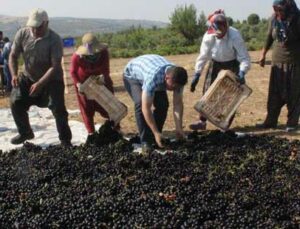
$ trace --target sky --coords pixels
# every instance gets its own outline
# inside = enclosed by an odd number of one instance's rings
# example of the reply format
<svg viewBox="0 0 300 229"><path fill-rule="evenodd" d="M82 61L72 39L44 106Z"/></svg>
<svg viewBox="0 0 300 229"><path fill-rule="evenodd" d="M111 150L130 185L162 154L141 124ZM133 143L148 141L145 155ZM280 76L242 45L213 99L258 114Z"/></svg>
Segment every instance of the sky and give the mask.
<svg viewBox="0 0 300 229"><path fill-rule="evenodd" d="M5 1L4 5L0 9L0 15L21 16L27 16L32 8L44 8L48 13L50 18L53 17L69 17L92 18L121 19L135 19L142 20L142 19L166 22L169 22L169 17L176 7L187 5L194 4L200 14L201 10L207 15L217 9L224 9L227 16L231 17L235 20L241 20L246 19L252 13L256 13L262 18L268 18L272 13L272 4L273 0L6 0L0 0L0 2ZM295 0L298 6L300 7L300 0Z"/></svg>

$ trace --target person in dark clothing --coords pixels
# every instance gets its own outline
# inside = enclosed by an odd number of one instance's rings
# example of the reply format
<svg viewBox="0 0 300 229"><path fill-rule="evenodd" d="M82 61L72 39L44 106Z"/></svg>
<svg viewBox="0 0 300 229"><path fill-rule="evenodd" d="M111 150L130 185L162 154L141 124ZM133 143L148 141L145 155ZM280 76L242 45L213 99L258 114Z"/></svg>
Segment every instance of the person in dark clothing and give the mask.
<svg viewBox="0 0 300 229"><path fill-rule="evenodd" d="M0 54L2 52L5 42L3 38L3 33L4 32L0 31ZM3 63L1 62L0 62L1 65Z"/></svg>
<svg viewBox="0 0 300 229"><path fill-rule="evenodd" d="M34 9L31 13L28 20L27 26L19 30L16 35L13 43L10 55L9 62L10 71L12 75L12 89L10 101L12 114L18 130L18 135L11 139L11 144L20 144L27 140L34 138L34 134L29 123L28 111L31 105L36 105L40 107L48 107L52 112L55 118L57 130L59 134L59 138L63 146L70 146L72 136L70 128L68 124L68 113L65 106L64 97L64 91L63 72L61 64L62 55L63 55L62 41L58 34L48 28L48 16L45 10L39 9ZM18 77L18 58L22 53L23 56L25 68L23 73Z"/></svg>
<svg viewBox="0 0 300 229"><path fill-rule="evenodd" d="M289 132L297 130L300 111L300 13L294 0L274 0L273 5L274 13L270 20L267 38L260 60L260 65L264 68L265 62L266 54L273 44L272 60L267 107L267 115L265 121L256 125L258 128L276 128L278 123L278 118L282 108L286 103L288 112L286 127L286 131Z"/></svg>
<svg viewBox="0 0 300 229"><path fill-rule="evenodd" d="M3 65L3 70L6 83L6 92L11 92L12 88L11 81L11 74L9 70L9 65L8 61L12 43L8 40L10 39L6 37L2 40L5 42L2 53Z"/></svg>
<svg viewBox="0 0 300 229"><path fill-rule="evenodd" d="M0 65L4 65L4 61L3 54L4 43L5 43L3 39L3 33L4 32L0 31ZM4 73L4 67L2 68L0 68L0 83L2 87L5 85L6 85L6 79Z"/></svg>

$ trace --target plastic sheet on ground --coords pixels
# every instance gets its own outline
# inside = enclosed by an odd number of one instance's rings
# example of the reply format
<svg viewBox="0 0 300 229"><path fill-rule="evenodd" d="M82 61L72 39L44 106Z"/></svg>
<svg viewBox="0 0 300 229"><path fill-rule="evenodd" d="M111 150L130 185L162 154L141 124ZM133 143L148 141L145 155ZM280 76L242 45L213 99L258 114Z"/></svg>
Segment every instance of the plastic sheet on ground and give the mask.
<svg viewBox="0 0 300 229"><path fill-rule="evenodd" d="M55 145L60 144L58 137L58 133L56 127L55 120L50 110L46 108L39 108L33 105L28 112L31 126L33 130L35 137L34 139L27 141L42 147L46 147L50 145ZM0 115L1 119L0 126L0 149L4 152L17 148L19 148L23 145L14 145L10 143L11 138L18 134L10 109L0 109ZM85 142L87 136L87 132L83 123L78 121L69 120L69 124L73 135L72 140L72 145L78 145ZM68 113L75 114L79 114L79 110L72 110Z"/></svg>

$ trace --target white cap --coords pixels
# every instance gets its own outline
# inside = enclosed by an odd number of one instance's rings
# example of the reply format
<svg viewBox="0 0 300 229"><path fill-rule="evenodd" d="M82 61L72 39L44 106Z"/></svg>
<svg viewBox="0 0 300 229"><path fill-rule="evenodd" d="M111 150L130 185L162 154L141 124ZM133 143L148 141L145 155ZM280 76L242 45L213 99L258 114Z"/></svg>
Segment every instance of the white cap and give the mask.
<svg viewBox="0 0 300 229"><path fill-rule="evenodd" d="M33 9L30 13L27 23L27 26L32 27L39 27L44 21L48 21L48 15L46 11L42 9L36 8L38 9Z"/></svg>

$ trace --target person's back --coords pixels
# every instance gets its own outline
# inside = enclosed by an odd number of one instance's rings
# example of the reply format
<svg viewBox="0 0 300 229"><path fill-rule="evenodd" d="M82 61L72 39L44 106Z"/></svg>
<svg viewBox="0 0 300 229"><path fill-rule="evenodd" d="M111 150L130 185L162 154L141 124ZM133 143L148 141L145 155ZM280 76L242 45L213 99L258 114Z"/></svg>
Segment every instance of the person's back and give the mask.
<svg viewBox="0 0 300 229"><path fill-rule="evenodd" d="M125 72L125 77L129 77L135 79L141 80L145 80L145 78L151 77L153 78L160 69L165 66L172 65L171 63L161 56L153 54L146 54L148 55L143 55L135 58L130 61L125 69L131 72Z"/></svg>

